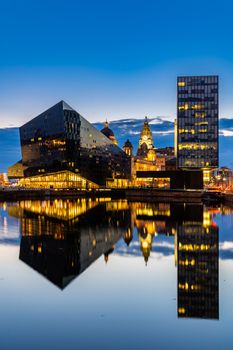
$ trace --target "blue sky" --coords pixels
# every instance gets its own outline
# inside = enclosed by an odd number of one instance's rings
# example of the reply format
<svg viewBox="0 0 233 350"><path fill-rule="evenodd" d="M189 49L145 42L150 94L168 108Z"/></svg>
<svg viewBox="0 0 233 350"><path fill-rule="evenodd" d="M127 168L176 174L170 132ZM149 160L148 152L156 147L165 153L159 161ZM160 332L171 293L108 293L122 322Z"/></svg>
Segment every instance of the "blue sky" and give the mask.
<svg viewBox="0 0 233 350"><path fill-rule="evenodd" d="M229 1L209 1L201 0L189 1L169 0L165 1L109 0L65 0L33 0L9 0L0 2L0 126L18 126L62 99L66 101L90 121L98 121L106 119L133 118L148 116L162 116L174 119L176 111L176 75L196 74L220 74L220 117L233 117L233 52L232 39L233 35L232 18L233 4Z"/></svg>

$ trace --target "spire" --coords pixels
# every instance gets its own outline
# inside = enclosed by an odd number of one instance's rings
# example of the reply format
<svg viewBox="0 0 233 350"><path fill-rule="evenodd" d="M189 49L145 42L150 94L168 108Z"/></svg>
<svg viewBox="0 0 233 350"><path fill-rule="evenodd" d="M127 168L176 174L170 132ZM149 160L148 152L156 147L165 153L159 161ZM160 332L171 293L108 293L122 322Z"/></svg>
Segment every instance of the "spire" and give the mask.
<svg viewBox="0 0 233 350"><path fill-rule="evenodd" d="M108 128L109 126L109 124L106 117L106 121L104 123L104 128Z"/></svg>
<svg viewBox="0 0 233 350"><path fill-rule="evenodd" d="M107 253L105 253L104 256L105 263L107 264L107 263L109 259L109 254Z"/></svg>
<svg viewBox="0 0 233 350"><path fill-rule="evenodd" d="M114 246L112 246L109 250L104 253L104 258L106 265L109 259L109 255L114 251Z"/></svg>
<svg viewBox="0 0 233 350"><path fill-rule="evenodd" d="M129 227L128 229L124 235L124 237L123 237L125 242L127 245L128 246L129 246L133 238L133 233L131 229Z"/></svg>
<svg viewBox="0 0 233 350"><path fill-rule="evenodd" d="M150 233L146 234L139 234L140 245L141 247L142 254L144 258L144 260L146 264L147 265L149 258L152 247L153 237L153 235L149 234Z"/></svg>

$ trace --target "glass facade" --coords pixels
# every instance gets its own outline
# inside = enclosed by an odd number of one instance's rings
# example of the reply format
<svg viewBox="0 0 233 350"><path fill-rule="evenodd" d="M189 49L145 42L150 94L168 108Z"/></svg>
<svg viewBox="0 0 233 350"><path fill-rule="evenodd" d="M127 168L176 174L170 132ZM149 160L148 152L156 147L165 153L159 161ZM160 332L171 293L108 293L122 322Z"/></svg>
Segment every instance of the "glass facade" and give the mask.
<svg viewBox="0 0 233 350"><path fill-rule="evenodd" d="M87 180L79 175L68 171L62 171L60 172L52 173L48 173L43 175L33 176L20 179L19 184L24 187L31 188L50 188L61 189L66 188L91 189L95 189L99 186L92 182Z"/></svg>
<svg viewBox="0 0 233 350"><path fill-rule="evenodd" d="M16 163L15 164L8 168L8 175L9 179L19 179L24 177L24 169L22 165L22 161L20 161Z"/></svg>
<svg viewBox="0 0 233 350"><path fill-rule="evenodd" d="M218 94L218 76L189 76L185 77L178 77L177 82L177 164L179 168L200 168L205 169L218 167L218 123L219 117Z"/></svg>
<svg viewBox="0 0 233 350"><path fill-rule="evenodd" d="M108 179L126 179L130 178L130 157L104 135L94 127L78 113L63 101L57 104L30 121L20 128L20 134L22 154L22 164L24 168L24 176L28 177L55 173L67 170L98 185L105 185Z"/></svg>

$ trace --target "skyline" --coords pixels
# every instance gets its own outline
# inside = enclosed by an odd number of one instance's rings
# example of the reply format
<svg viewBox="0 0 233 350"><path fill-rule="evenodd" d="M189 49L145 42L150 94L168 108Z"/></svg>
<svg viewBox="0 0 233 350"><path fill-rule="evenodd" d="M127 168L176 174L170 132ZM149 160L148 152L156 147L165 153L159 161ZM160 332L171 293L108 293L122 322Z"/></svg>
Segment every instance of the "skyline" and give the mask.
<svg viewBox="0 0 233 350"><path fill-rule="evenodd" d="M0 333L1 347L5 350L23 349L38 350L63 349L108 350L154 348L155 344L165 350L175 346L181 350L199 350L227 348L232 345L233 239L233 55L232 0L69 0L0 0L0 275L2 324Z"/></svg>
<svg viewBox="0 0 233 350"><path fill-rule="evenodd" d="M65 1L63 0L37 3L27 0L1 4L0 29L2 40L0 63L1 84L0 89L0 103L1 127L20 126L50 106L62 99L73 106L78 112L91 122L118 120L122 118L136 118L161 116L172 121L176 116L176 77L184 75L220 75L220 118L233 118L233 103L231 98L233 91L233 49L229 44L232 34L230 11L232 4L228 1L222 1L220 8L217 1L203 3L199 0L189 4L182 0L175 4L171 1L165 4L161 1L118 1L116 5L103 0L97 2ZM197 14L200 7L201 19ZM203 19L203 25L196 25Z"/></svg>

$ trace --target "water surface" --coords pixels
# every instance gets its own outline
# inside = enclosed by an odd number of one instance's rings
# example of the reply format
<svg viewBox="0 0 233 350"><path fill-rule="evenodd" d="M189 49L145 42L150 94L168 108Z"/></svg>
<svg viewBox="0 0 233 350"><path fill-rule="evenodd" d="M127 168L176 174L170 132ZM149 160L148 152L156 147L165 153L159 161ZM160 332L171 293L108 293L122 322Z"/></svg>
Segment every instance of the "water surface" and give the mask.
<svg viewBox="0 0 233 350"><path fill-rule="evenodd" d="M233 315L233 209L225 206L209 207L201 204L129 203L125 200L113 201L107 198L94 201L89 199L42 201L23 201L15 203L0 203L0 308L1 312L0 339L1 349L133 349L153 348L167 349L176 347L180 349L231 348Z"/></svg>

